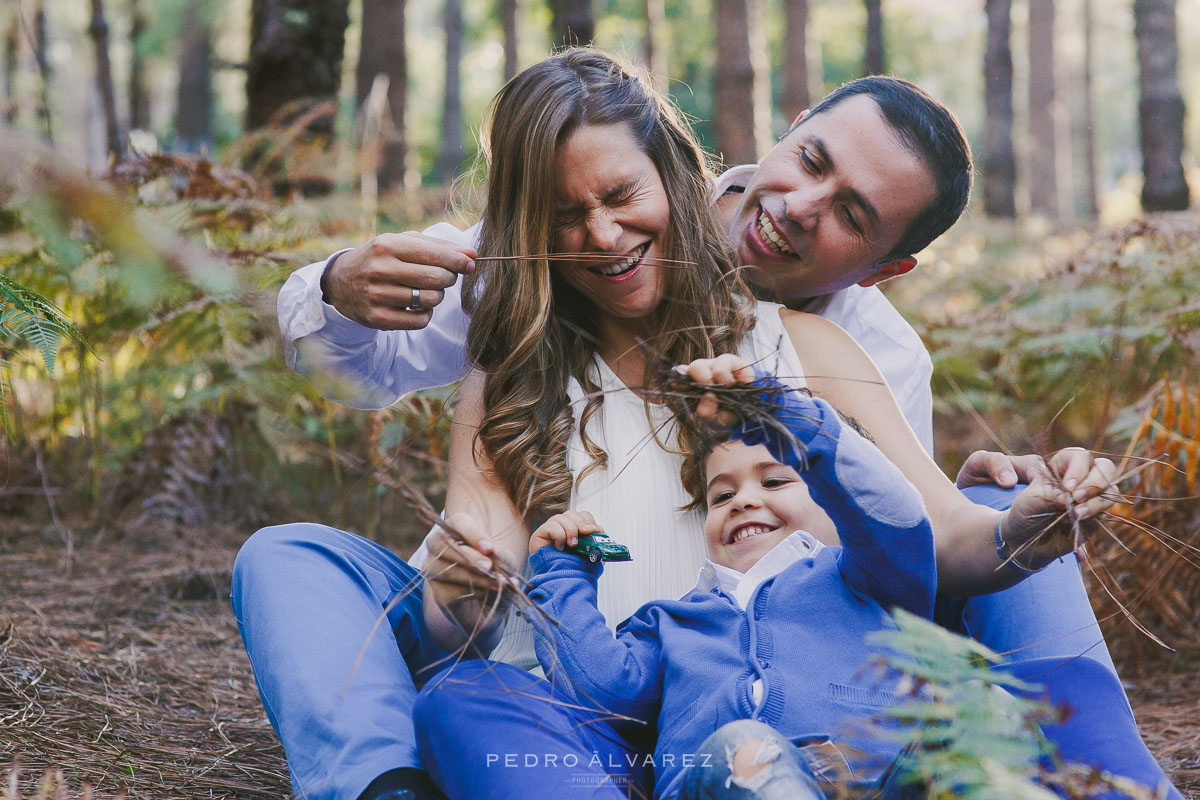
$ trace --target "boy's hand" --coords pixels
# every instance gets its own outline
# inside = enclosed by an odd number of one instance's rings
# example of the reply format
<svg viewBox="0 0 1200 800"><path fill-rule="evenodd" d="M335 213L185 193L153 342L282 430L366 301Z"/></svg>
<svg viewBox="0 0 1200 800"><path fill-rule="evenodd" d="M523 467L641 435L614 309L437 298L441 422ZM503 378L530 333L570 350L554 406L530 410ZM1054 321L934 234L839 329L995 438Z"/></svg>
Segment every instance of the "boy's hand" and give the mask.
<svg viewBox="0 0 1200 800"><path fill-rule="evenodd" d="M1015 560L1022 566L1037 570L1057 557L1070 552L1096 529L1098 516L1114 504L1116 467L1110 459L1096 457L1090 452L1081 448L1067 448L1054 454L1046 465L1036 470L1028 488L1017 497L1001 524L1001 536L1009 554L1019 551Z"/></svg>
<svg viewBox="0 0 1200 800"><path fill-rule="evenodd" d="M753 369L742 357L732 354L725 354L715 358L695 360L686 365L677 365L675 370L701 385L730 386L753 383L756 377ZM730 411L721 411L716 395L706 392L701 398L696 408L697 418L715 427L728 428L737 424L739 420Z"/></svg>
<svg viewBox="0 0 1200 800"><path fill-rule="evenodd" d="M568 546L574 547L577 543L580 535L595 533L602 533L603 529L598 525L590 513L569 510L551 517L534 531L529 544L529 551L531 555L546 545L553 545L559 552Z"/></svg>

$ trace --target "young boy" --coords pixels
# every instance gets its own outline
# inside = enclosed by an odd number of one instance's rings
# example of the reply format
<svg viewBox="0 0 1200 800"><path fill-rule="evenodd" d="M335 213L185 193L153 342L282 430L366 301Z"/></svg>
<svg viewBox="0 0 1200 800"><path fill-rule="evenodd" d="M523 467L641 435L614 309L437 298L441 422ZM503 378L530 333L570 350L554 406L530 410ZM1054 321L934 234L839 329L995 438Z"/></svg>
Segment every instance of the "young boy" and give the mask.
<svg viewBox="0 0 1200 800"><path fill-rule="evenodd" d="M863 637L890 624L886 610L897 606L930 618L937 584L932 533L920 495L880 451L849 429L828 404L794 393L770 393L777 417L793 430L805 452L798 455L762 429L741 429L707 455L706 530L709 555L696 588L679 600L648 603L611 635L596 607L596 581L603 567L556 549L596 526L585 515L566 513L543 523L531 538L532 598L561 624L541 627L537 652L549 679L572 686L579 700L635 720L657 720L658 740L654 755L656 797L676 797L703 741L724 722L749 719L761 721L793 740L831 740L842 720L869 714L872 707L895 702L864 670L873 654ZM899 751L897 744L879 738L843 740L856 772L878 775ZM785 461L806 467L805 480Z"/></svg>
<svg viewBox="0 0 1200 800"><path fill-rule="evenodd" d="M596 607L596 581L603 567L559 550L599 527L589 515L567 511L541 525L531 539L532 597L559 625L538 625L537 650L548 679L571 688L578 703L607 710L621 719L657 721L657 744L654 751L655 798L823 798L813 776L815 769L793 743L828 742L859 780L882 783L901 746L889 738L854 732L846 723L899 701L867 666L877 653L864 641L867 633L893 626L887 612L896 606L927 618L932 614L936 577L932 531L920 495L893 464L822 401L783 390L771 379L760 379L764 398L796 438L794 443L765 425L742 424L730 440L690 457L705 464L703 494L709 555L696 587L680 600L649 603L610 633ZM1047 513L1063 510L1056 492L1041 492ZM884 796L899 797L903 791L889 783Z"/></svg>

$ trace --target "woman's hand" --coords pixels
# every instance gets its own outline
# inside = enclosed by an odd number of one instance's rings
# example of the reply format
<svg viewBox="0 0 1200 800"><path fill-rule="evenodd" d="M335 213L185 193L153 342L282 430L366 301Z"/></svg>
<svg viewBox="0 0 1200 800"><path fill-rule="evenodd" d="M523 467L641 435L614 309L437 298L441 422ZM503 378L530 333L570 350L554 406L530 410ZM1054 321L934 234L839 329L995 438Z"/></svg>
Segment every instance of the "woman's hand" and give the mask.
<svg viewBox="0 0 1200 800"><path fill-rule="evenodd" d="M724 354L714 358L694 360L688 364L675 367L676 371L690 378L699 385L730 386L753 383L755 379L754 369L743 359L736 354ZM716 395L710 392L702 396L695 410L697 418L715 427L728 428L737 424L738 420L732 412L721 410Z"/></svg>
<svg viewBox="0 0 1200 800"><path fill-rule="evenodd" d="M1054 559L1073 550L1096 529L1098 516L1114 504L1116 467L1110 459L1096 457L1089 451L1076 447L1057 451L1048 462L1035 469L1029 487L1018 496L1001 522L1000 533L1004 552L1020 567L1038 570Z"/></svg>
<svg viewBox="0 0 1200 800"><path fill-rule="evenodd" d="M569 510L562 513L554 515L536 529L530 540L529 551L531 555L546 545L552 545L561 552L567 546L575 547L581 535L604 532L590 513Z"/></svg>
<svg viewBox="0 0 1200 800"><path fill-rule="evenodd" d="M506 607L502 593L509 580L507 575L516 569L511 565L505 564L478 520L469 513L456 513L447 518L446 524L459 535L455 536L442 527L436 528L426 539L430 557L423 569L428 591L446 615L468 631L489 627Z"/></svg>

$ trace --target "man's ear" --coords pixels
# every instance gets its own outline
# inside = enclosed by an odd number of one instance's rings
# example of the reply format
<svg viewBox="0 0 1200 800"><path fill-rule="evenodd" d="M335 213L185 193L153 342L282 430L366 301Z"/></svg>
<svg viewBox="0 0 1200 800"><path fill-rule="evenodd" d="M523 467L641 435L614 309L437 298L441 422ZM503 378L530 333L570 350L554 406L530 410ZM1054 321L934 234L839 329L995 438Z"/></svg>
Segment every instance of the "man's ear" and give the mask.
<svg viewBox="0 0 1200 800"><path fill-rule="evenodd" d="M916 259L910 256L892 261L884 265L871 275L857 284L863 287L870 287L886 280L906 274L917 265Z"/></svg>
<svg viewBox="0 0 1200 800"><path fill-rule="evenodd" d="M793 120L789 127L789 131L795 128L801 121L810 114L811 109L805 109L798 114Z"/></svg>

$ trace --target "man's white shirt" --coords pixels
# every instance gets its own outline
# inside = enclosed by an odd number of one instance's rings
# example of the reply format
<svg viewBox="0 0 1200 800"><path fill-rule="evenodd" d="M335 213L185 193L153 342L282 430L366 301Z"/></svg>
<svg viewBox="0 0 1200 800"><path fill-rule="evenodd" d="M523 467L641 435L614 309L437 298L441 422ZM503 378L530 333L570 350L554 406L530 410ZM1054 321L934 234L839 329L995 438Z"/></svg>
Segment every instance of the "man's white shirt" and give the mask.
<svg viewBox="0 0 1200 800"><path fill-rule="evenodd" d="M277 307L287 366L310 380L326 398L359 409L378 409L392 404L409 392L445 385L463 378L470 368L465 347L469 320L462 307L461 279L446 290L443 302L434 308L429 326L419 331L378 331L353 322L323 300L319 281L327 265L338 253L326 260L310 264L294 272L279 291ZM820 315L838 324L858 342L878 366L922 445L932 454L932 362L919 336L877 287L853 286L833 294ZM463 232L448 223L439 223L422 232L457 245L476 246L481 225L477 224ZM735 167L720 177L716 189L729 185L728 177L747 175L747 167Z"/></svg>

